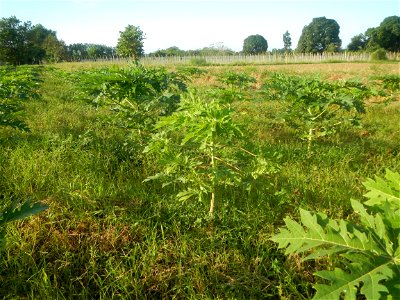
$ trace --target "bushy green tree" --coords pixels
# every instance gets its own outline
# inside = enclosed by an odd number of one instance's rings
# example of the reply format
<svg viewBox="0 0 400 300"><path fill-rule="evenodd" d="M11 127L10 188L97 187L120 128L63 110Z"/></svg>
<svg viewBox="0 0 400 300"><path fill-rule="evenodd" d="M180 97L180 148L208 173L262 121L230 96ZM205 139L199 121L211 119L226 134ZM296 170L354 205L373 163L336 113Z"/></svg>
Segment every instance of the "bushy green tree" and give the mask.
<svg viewBox="0 0 400 300"><path fill-rule="evenodd" d="M78 43L74 43L76 44L71 44L67 46L67 53L68 59L74 61L78 61L83 59L101 57L111 57L115 55L115 48L104 45L96 44Z"/></svg>
<svg viewBox="0 0 400 300"><path fill-rule="evenodd" d="M262 36L258 34L254 35L251 35L246 38L243 43L243 52L246 54L257 54L265 52L268 50L268 44L266 39Z"/></svg>
<svg viewBox="0 0 400 300"><path fill-rule="evenodd" d="M320 17L318 18L314 18L311 23L303 28L302 34L299 40L297 48L297 52L308 53L322 53L329 47L331 51L333 46L337 52L341 46L341 40L339 36L340 27L336 21L332 19L328 19L324 17Z"/></svg>
<svg viewBox="0 0 400 300"><path fill-rule="evenodd" d="M124 31L120 32L120 35L116 49L118 55L125 57L130 57L135 60L137 60L144 55L143 45L143 41L145 38L143 31L138 26L128 25Z"/></svg>
<svg viewBox="0 0 400 300"><path fill-rule="evenodd" d="M351 41L347 47L347 50L352 51L356 51L365 50L367 46L368 42L368 37L363 34L358 34L351 39Z"/></svg>
<svg viewBox="0 0 400 300"><path fill-rule="evenodd" d="M25 22L23 23L14 16L9 18L2 18L0 21L0 62L14 65L40 63L44 60L58 61L66 58L66 47L63 41L57 40L56 32L45 28L43 25L39 24L32 26L31 22Z"/></svg>
<svg viewBox="0 0 400 300"><path fill-rule="evenodd" d="M368 29L365 34L368 38L368 48L373 49L382 48L388 51L400 51L400 16L391 16L384 19L381 23L379 27L373 28Z"/></svg>
<svg viewBox="0 0 400 300"><path fill-rule="evenodd" d="M54 35L48 35L44 41L42 46L45 51L46 55L45 54L45 59L50 62L58 62L66 58L66 46L64 42L57 39L58 38Z"/></svg>
<svg viewBox="0 0 400 300"><path fill-rule="evenodd" d="M53 36L56 37L56 32L45 28L42 24L37 24L32 27L27 34L28 54L27 52L28 58L28 63L41 63L46 57L46 51L44 48L44 43L49 36Z"/></svg>
<svg viewBox="0 0 400 300"><path fill-rule="evenodd" d="M27 63L27 35L31 27L31 23L27 22L23 23L14 16L9 18L2 18L0 21L0 62L8 63L16 65Z"/></svg>

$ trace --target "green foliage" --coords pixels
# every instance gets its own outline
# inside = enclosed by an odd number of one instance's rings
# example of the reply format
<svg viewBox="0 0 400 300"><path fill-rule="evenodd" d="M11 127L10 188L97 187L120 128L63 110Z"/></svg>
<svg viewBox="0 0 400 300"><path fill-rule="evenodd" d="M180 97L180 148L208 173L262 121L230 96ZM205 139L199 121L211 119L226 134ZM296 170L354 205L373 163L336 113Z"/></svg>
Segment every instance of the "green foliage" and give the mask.
<svg viewBox="0 0 400 300"><path fill-rule="evenodd" d="M206 215L210 199L209 193L204 202L192 201L180 202L170 198L190 187L180 182L163 187L158 181L142 182L148 176L164 170L157 159L163 157L157 152L151 155L143 154L141 140L131 131L111 123L109 105L95 107L76 98L79 80L72 81L59 70L88 70L106 63L60 63L51 68L46 67L41 75L40 93L43 100L23 102L32 135L0 127L0 202L12 195L18 199L46 199L52 210L39 216L7 224L6 246L0 250L0 299L286 299L311 299L314 293L312 272L332 266L323 259L300 263L298 254L288 258L269 240L274 224L282 225L284 216L295 215L299 206L309 210L322 211L336 218L347 216L351 209L348 199L361 197L360 179L381 171L384 165L399 170L398 102L386 105L370 104L363 120L364 130L358 131L351 128L339 132L341 141L336 144L336 136L328 136L325 143L315 144L315 155L308 159L306 145L298 140L291 129L275 119L285 108L278 101L266 101L258 90L248 89L241 92L246 99L230 103L234 123L247 125L240 128L244 135L251 135L249 142L233 140L233 156L244 171L264 166L236 147L242 147L267 158L276 151L280 154L280 172L269 176L261 176L256 180L244 178L241 185L217 186L215 217L211 223ZM317 72L329 78L358 78L367 83L371 74L396 74L396 64L390 63L370 66L357 64L315 65L281 65L272 68L307 76L307 72ZM225 91L214 86L214 79L225 70L268 76L271 66L231 67L207 68L207 76L186 84L206 93L200 97L209 101L214 98L223 103L231 98L219 99ZM178 142L183 130L169 133L174 142ZM92 101L95 97L84 96Z"/></svg>
<svg viewBox="0 0 400 300"><path fill-rule="evenodd" d="M0 62L12 64L16 65L18 64L22 64L26 62L26 57L27 47L26 49L27 34L31 27L30 22L23 23L15 17L11 17L9 18L2 18L0 21Z"/></svg>
<svg viewBox="0 0 400 300"><path fill-rule="evenodd" d="M365 33L369 40L368 43L368 47L373 49L376 48L382 48L388 51L394 51L392 52L400 51L400 16L391 16L386 18L381 22L380 26L376 28L372 28L368 29Z"/></svg>
<svg viewBox="0 0 400 300"><path fill-rule="evenodd" d="M336 21L332 19L328 19L324 17L320 17L318 18L314 18L311 23L303 28L302 33L299 40L298 45L296 51L304 53L320 53L325 52L329 45L334 45L335 49L338 50L340 49L341 43L339 36L340 27Z"/></svg>
<svg viewBox="0 0 400 300"><path fill-rule="evenodd" d="M103 45L95 44L89 44L75 43L67 46L66 49L66 54L69 61L79 61L83 59L93 59L105 57L115 57L115 48Z"/></svg>
<svg viewBox="0 0 400 300"><path fill-rule="evenodd" d="M386 201L393 209L395 214L394 217L400 212L400 177L399 173L387 169L384 178L378 177L380 176L375 176L375 179L367 179L363 184L368 191L365 195L368 199L364 204L371 207L377 205L378 207L385 205ZM393 222L393 227L395 224ZM396 221L395 219L392 221Z"/></svg>
<svg viewBox="0 0 400 300"><path fill-rule="evenodd" d="M31 22L22 22L13 16L9 18L2 18L0 21L0 62L14 65L40 63L44 60L51 61L58 61L65 57L64 56L65 44L57 39L56 32L50 30L39 24L32 26Z"/></svg>
<svg viewBox="0 0 400 300"><path fill-rule="evenodd" d="M29 129L25 122L20 119L24 115L23 106L23 102L29 99L34 99L39 97L38 91L39 74L37 68L27 67L20 67L16 68L8 67L0 68L0 126L6 126L25 131L29 131Z"/></svg>
<svg viewBox="0 0 400 300"><path fill-rule="evenodd" d="M390 74L392 75L375 75L370 77L371 80L372 78L372 85L375 89L377 94L382 97L383 102L387 104L391 102L396 101L399 95L400 91L400 75Z"/></svg>
<svg viewBox="0 0 400 300"><path fill-rule="evenodd" d="M145 38L144 34L140 28L132 25L128 25L123 32L120 32L120 37L119 37L116 49L118 55L125 57L129 57L136 61L144 55L143 45L143 41Z"/></svg>
<svg viewBox="0 0 400 300"><path fill-rule="evenodd" d="M209 46L210 47L205 47L201 49L191 50L183 50L175 46L170 47L166 49L160 49L154 52L147 54L151 57L173 57L194 56L198 56L202 57L207 56L222 56L231 55L235 53L234 51L228 48L221 43L217 43Z"/></svg>
<svg viewBox="0 0 400 300"><path fill-rule="evenodd" d="M77 84L81 92L77 97L84 98L92 102L98 106L109 105L115 113L114 118L120 126L138 130L144 133L148 132L160 116L170 115L177 107L180 99L180 95L186 88L185 77L176 73L168 72L164 69L160 68L146 68L140 65L133 65L126 68L107 68L103 69L77 72L71 75L72 80Z"/></svg>
<svg viewBox="0 0 400 300"><path fill-rule="evenodd" d="M185 66L181 66L177 68L177 72L184 75L185 76L189 77L189 76L194 78L199 77L208 73L206 70L195 67Z"/></svg>
<svg viewBox="0 0 400 300"><path fill-rule="evenodd" d="M381 49L378 49L371 53L371 55L370 59L373 60L387 60L387 58L386 51L384 49L380 48Z"/></svg>
<svg viewBox="0 0 400 300"><path fill-rule="evenodd" d="M163 167L162 171L146 180L160 179L164 182L163 186L174 184L182 184L186 189L177 194L178 199L185 200L195 196L200 200L210 196L210 216L214 213L216 194L218 188L243 185L243 180L246 176L255 178L273 169L265 160L239 147L235 146L234 142L243 138L243 132L241 127L233 121L232 116L233 111L229 104L215 98L209 99L190 93L183 98L178 111L167 117L161 118L155 127L160 131L155 134L144 152L156 154ZM250 165L251 170L246 172L244 162ZM250 159L246 156L257 159L256 163L249 163Z"/></svg>
<svg viewBox="0 0 400 300"><path fill-rule="evenodd" d="M268 49L268 43L266 39L262 36L258 34L254 35L251 35L246 38L243 43L243 53L248 54L252 54L252 55L256 54L265 53Z"/></svg>
<svg viewBox="0 0 400 300"><path fill-rule="evenodd" d="M394 74L390 75L386 75L374 76L371 78L380 82L383 89L393 92L400 91L400 75L397 75Z"/></svg>
<svg viewBox="0 0 400 300"><path fill-rule="evenodd" d="M347 47L347 50L352 51L359 51L367 49L368 39L364 34L359 34L353 37L352 37L351 41Z"/></svg>
<svg viewBox="0 0 400 300"><path fill-rule="evenodd" d="M217 78L218 81L226 85L230 88L233 89L233 88L237 88L241 90L249 87L253 84L256 83L256 79L244 73L239 73L230 71L226 71L226 72L219 74Z"/></svg>
<svg viewBox="0 0 400 300"><path fill-rule="evenodd" d="M266 90L267 95L270 99L282 101L288 107L282 115L285 121L299 132L301 137L308 141L308 148L310 152L312 143L316 139L334 133L339 125L349 124L354 125L358 125L359 120L358 115L365 112L364 105L364 99L370 96L371 92L366 86L361 83L352 81L339 81L333 82L323 81L317 78L308 78L296 76L290 76L276 73L271 75L270 78L264 86Z"/></svg>
<svg viewBox="0 0 400 300"><path fill-rule="evenodd" d="M300 210L302 225L288 217L285 220L286 228L281 228L279 233L270 239L279 244L279 248L286 248L286 254L307 252L313 250L304 260L335 256L342 262L343 268L336 267L333 271L318 271L315 275L326 280L329 284L315 284L316 293L313 299L355 299L358 294L362 294L368 299L379 299L385 296L390 295L394 297L400 293L400 288L398 284L400 277L400 178L400 174L386 170L385 180L378 177L374 180L370 179L364 183L369 192L364 196L369 199L363 204L355 200L350 200L354 211L358 216L361 224L356 224L343 220L335 221L320 213L313 214L305 210Z"/></svg>
<svg viewBox="0 0 400 300"><path fill-rule="evenodd" d="M25 201L25 202L19 205L16 203L14 203L10 206L5 209L4 209L2 213L0 213L0 226L3 226L8 223L14 221L23 219L35 214L39 213L44 210L48 208L48 206L43 204L39 202L33 204L32 205L30 201Z"/></svg>

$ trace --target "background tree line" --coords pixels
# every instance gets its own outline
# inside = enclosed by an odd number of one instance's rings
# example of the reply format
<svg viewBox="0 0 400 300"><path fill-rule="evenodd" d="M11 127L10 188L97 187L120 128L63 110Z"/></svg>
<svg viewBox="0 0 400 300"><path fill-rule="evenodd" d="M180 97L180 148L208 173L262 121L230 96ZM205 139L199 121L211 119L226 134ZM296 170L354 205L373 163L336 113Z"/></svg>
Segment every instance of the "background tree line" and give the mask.
<svg viewBox="0 0 400 300"><path fill-rule="evenodd" d="M311 23L303 28L302 33L299 39L295 52L302 53L312 53L335 52L341 51L342 42L339 37L340 27L338 23L334 20L323 17L313 18ZM367 29L364 34L359 34L353 37L346 50L351 51L375 51L379 49L396 52L400 51L400 16L391 16L384 19L378 27ZM268 48L268 44L265 38L259 35L252 35L245 39L243 45L243 52L249 54L256 54L266 52ZM273 49L272 52L284 53L291 52L291 39L290 34L287 30L283 35L283 44L285 46L281 49Z"/></svg>
<svg viewBox="0 0 400 300"><path fill-rule="evenodd" d="M34 25L30 22L22 22L14 16L9 18L2 18L0 21L0 63L6 63L15 65L28 64L37 64L45 62L74 61L85 59L93 59L106 56L111 56L116 54L115 48L102 45L83 43L66 45L64 41L58 39L55 31L46 28L40 24Z"/></svg>
<svg viewBox="0 0 400 300"><path fill-rule="evenodd" d="M119 56L137 59L144 55L143 44L145 36L140 27L129 25L121 33L116 47L95 44L81 43L66 45L63 41L58 39L55 31L45 28L42 24L33 25L29 22L22 22L14 16L9 18L1 18L0 23L0 64L36 64L46 62L73 61ZM340 25L334 20L323 17L313 18L311 23L305 26L299 39L296 49L292 50L291 34L287 31L282 35L283 49L272 49L271 53L288 53L292 52L307 53L337 52L342 50L342 42L339 37ZM353 37L346 50L351 51L375 51L379 50L396 52L400 50L400 16L391 16L384 19L378 27L367 29L365 33L361 33ZM176 56L197 56L230 55L238 53L226 47L221 42L198 50L182 50L175 46L149 53L149 56L161 57ZM242 54L259 54L268 52L268 41L262 35L256 34L247 37L243 42Z"/></svg>

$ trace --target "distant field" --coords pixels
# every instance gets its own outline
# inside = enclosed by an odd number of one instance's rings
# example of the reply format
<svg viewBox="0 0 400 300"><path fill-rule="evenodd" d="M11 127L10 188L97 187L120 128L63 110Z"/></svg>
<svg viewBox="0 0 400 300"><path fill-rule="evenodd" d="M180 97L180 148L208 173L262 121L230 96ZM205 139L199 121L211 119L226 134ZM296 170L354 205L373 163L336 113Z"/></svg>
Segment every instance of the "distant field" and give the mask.
<svg viewBox="0 0 400 300"><path fill-rule="evenodd" d="M39 98L25 100L22 118L31 131L25 132L0 126L0 209L12 201L30 199L48 204L49 209L26 220L12 223L6 227L6 243L0 253L0 297L6 299L309 299L314 295L315 271L334 267L334 262L325 260L302 262L298 255L286 256L270 239L287 215L298 220L299 208L322 212L334 218L355 219L349 203L351 198L362 200L365 192L362 182L376 175L383 176L385 168L400 171L400 91L396 85L384 86L385 78L399 77L399 62L371 63L341 63L219 66L168 65L164 71L148 74L166 84L176 79L169 72L178 72L190 91L194 90L207 101L224 96L232 112L232 121L242 126L246 140L232 143L232 149L244 148L264 158L275 169L247 183L219 185L213 188L217 199L214 218L208 217L210 191L203 200L178 201L176 195L189 186L189 180L180 180L168 185L156 180L144 181L150 176L162 171L160 154L146 154L145 149L156 130L148 124L159 117L157 107L134 102L142 95L137 87L124 94L112 86L122 74L103 74L96 69L113 67L111 62L88 62L84 63L63 63L41 67L38 85ZM301 120L289 115L291 103L280 99L268 84L276 73L327 82L327 86L339 84L341 80L351 81L354 86L366 87L369 96L364 99L365 111L356 127L349 123L325 132L307 144L307 133L302 135ZM150 95L170 97L181 92L171 88L157 93L152 85ZM188 131L181 129L172 133L171 143ZM350 118L350 111L340 111L340 122ZM241 164L240 157L252 157L241 153L228 164ZM134 122L135 118L145 120L139 130ZM203 178L216 176L199 168ZM128 76L139 76L141 72L134 70ZM100 98L100 91L107 91L107 97ZM229 72L243 76L228 78ZM117 106L126 100L130 100L129 105ZM200 150L193 147L187 156ZM124 111L138 106L139 111ZM234 149L225 155L236 155ZM118 67L126 67L127 63L119 63Z"/></svg>

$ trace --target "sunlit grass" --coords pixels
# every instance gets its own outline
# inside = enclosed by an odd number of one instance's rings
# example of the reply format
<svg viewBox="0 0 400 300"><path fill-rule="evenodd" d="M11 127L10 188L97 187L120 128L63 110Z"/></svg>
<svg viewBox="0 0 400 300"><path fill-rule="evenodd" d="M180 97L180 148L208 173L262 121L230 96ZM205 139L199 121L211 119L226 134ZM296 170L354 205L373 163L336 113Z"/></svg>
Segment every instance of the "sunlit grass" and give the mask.
<svg viewBox="0 0 400 300"><path fill-rule="evenodd" d="M51 206L48 210L27 220L7 226L7 245L0 253L0 297L7 299L231 299L309 299L313 292L311 288L312 274L319 266L313 263L301 263L299 257L286 258L268 238L286 215L296 216L298 208L322 211L336 218L348 218L351 198L360 199L365 191L360 183L375 174L382 174L385 168L400 169L399 99L389 103L370 103L362 120L363 128L347 128L315 144L312 156L307 155L307 146L277 115L282 106L266 99L260 91L261 85L270 72L286 72L300 74L319 74L329 80L358 78L367 81L372 74L396 74L399 65L393 64L341 64L222 67L200 67L208 72L193 80L191 85L205 90L221 84L216 81L218 74L229 70L246 73L258 80L256 86L244 92L244 100L234 103L237 121L248 125L253 146L280 165L281 171L252 190L227 189L211 223L207 218L207 203L175 201L173 187L162 188L160 183L142 181L157 169L155 163L145 155L133 135L107 121L110 111L106 108L97 109L88 103L74 99L74 86L49 68L44 74L41 89L42 98L26 104L26 120L31 130L30 134L8 129L0 129L0 199L27 199L39 200ZM61 64L54 67L69 71L93 67L99 64Z"/></svg>

